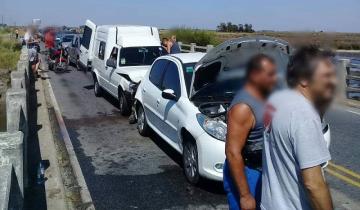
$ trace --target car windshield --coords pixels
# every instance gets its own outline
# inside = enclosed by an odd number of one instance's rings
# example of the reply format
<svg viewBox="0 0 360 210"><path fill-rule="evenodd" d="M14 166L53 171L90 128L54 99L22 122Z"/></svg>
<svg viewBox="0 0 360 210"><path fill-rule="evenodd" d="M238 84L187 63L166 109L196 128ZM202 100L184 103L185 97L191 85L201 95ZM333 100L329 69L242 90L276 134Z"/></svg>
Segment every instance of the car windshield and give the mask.
<svg viewBox="0 0 360 210"><path fill-rule="evenodd" d="M153 46L149 47L133 47L121 48L120 53L119 67L120 66L134 66L147 65L151 65L156 58L162 55L163 55L162 48L158 46Z"/></svg>
<svg viewBox="0 0 360 210"><path fill-rule="evenodd" d="M187 63L183 64L183 72L185 81L186 89L189 96L190 93L190 88L193 74L194 68L196 64L197 63Z"/></svg>
<svg viewBox="0 0 360 210"><path fill-rule="evenodd" d="M63 37L62 42L72 42L74 36L72 35L67 35Z"/></svg>

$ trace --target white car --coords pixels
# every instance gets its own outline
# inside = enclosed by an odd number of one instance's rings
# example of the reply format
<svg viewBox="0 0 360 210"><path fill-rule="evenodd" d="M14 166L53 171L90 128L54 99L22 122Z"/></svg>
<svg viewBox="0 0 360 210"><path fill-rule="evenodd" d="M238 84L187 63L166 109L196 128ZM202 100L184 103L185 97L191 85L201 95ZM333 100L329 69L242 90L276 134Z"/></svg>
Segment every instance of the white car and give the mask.
<svg viewBox="0 0 360 210"><path fill-rule="evenodd" d="M135 96L136 101L135 106L138 131L144 136L151 128L183 156L183 166L186 177L190 183L196 184L201 176L213 180L222 181L223 175L223 165L225 158L225 144L227 128L227 123L226 115L229 104L236 93L241 87L244 80L245 70L244 66L250 57L258 53L264 53L273 57L277 63L280 77L284 75L291 49L287 42L266 37L257 37L253 38L243 38L227 41L213 49L207 55L194 53L169 55L158 58L153 64L151 69L145 76L139 87ZM326 138L330 139L328 125L324 129ZM282 79L279 83L279 88L283 87L286 82Z"/></svg>

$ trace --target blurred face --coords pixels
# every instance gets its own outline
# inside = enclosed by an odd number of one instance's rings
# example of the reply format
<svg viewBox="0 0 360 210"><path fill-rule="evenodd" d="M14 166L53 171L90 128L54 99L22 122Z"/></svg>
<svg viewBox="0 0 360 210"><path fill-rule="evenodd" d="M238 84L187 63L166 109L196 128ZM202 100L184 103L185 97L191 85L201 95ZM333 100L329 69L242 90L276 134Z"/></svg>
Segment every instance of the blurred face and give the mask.
<svg viewBox="0 0 360 210"><path fill-rule="evenodd" d="M167 46L167 42L169 41L166 40L162 40L162 44L163 46Z"/></svg>
<svg viewBox="0 0 360 210"><path fill-rule="evenodd" d="M176 42L176 38L177 37L173 36L171 37L171 41Z"/></svg>
<svg viewBox="0 0 360 210"><path fill-rule="evenodd" d="M270 61L264 58L261 62L262 69L253 73L250 78L253 83L261 90L264 95L268 95L272 92L275 87L277 83L277 76L276 65Z"/></svg>
<svg viewBox="0 0 360 210"><path fill-rule="evenodd" d="M327 60L323 60L319 61L316 67L316 69L313 75L311 80L308 83L308 87L307 87L309 92L312 96L314 100L315 105L320 109L320 111L324 112L335 96L337 83L336 73L334 64L328 59Z"/></svg>

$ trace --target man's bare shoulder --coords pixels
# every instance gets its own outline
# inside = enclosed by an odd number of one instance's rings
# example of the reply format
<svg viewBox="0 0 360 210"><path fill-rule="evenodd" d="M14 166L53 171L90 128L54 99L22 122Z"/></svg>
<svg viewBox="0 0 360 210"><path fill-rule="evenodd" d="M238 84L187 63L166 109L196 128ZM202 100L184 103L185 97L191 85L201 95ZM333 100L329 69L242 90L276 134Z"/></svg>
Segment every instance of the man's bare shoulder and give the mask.
<svg viewBox="0 0 360 210"><path fill-rule="evenodd" d="M229 111L228 115L229 119L236 121L240 123L250 121L248 120L253 119L253 113L251 109L247 104L243 103L239 103L239 104L234 105Z"/></svg>

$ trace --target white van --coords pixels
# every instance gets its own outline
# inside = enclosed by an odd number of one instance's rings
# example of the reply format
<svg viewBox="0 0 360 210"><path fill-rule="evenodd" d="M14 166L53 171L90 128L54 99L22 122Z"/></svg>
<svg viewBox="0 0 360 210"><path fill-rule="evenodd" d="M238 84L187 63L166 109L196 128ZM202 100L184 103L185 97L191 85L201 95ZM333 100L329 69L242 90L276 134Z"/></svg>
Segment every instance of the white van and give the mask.
<svg viewBox="0 0 360 210"><path fill-rule="evenodd" d="M89 20L86 20L85 26L83 34L83 38L81 41L78 66L79 66L79 69L91 70L91 64L93 57L93 50L94 40L96 29L96 24Z"/></svg>
<svg viewBox="0 0 360 210"><path fill-rule="evenodd" d="M119 100L119 108L122 115L129 114L133 101L137 86L150 67L154 60L163 54L160 44L158 29L154 27L144 26L102 25L104 26L97 26L93 41L89 42L93 44L93 49L91 65L94 81L94 91L96 96L100 96L103 90L105 90Z"/></svg>

